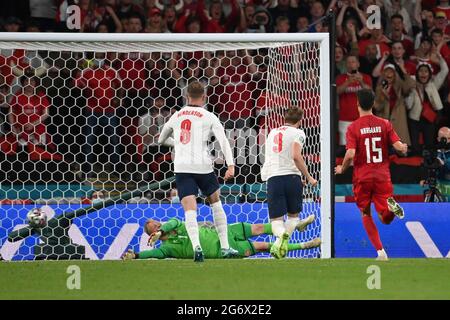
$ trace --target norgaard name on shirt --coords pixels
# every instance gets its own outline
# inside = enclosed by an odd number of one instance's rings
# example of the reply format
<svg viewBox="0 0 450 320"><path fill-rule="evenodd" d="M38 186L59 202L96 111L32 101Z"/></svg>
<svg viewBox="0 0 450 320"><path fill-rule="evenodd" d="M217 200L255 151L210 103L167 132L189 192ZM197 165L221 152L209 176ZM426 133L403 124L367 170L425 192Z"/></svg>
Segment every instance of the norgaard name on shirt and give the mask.
<svg viewBox="0 0 450 320"><path fill-rule="evenodd" d="M371 127L361 128L360 130L361 134L366 134L377 133L381 133L381 127L377 126L379 127Z"/></svg>
<svg viewBox="0 0 450 320"><path fill-rule="evenodd" d="M183 116L190 115L200 117L200 118L204 116L203 115L201 112L190 110L186 110L182 111L178 113L178 117Z"/></svg>

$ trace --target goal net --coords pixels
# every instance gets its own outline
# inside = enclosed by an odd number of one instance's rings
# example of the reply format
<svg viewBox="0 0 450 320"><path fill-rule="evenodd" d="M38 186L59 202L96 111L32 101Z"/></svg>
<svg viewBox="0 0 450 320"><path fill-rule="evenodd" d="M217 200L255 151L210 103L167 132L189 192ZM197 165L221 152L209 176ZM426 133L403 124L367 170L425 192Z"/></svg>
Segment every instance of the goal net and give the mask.
<svg viewBox="0 0 450 320"><path fill-rule="evenodd" d="M305 187L301 219L315 213L316 219L304 232L294 232L291 242L304 242L321 236L322 248L290 252L288 256L305 258L330 257L331 247L330 193L329 72L328 34L240 35L170 35L22 34L1 34L0 39L0 182L0 253L5 260L60 259L118 259L129 247L135 251L146 250L148 237L141 228L149 217L163 222L174 217L185 220L173 180L172 149L157 144L160 130L171 115L185 105L184 91L191 80L199 80L206 86L208 99L206 108L216 114L224 126L234 153L236 176L231 182L223 183L224 160L213 138L210 144L211 153L220 182L222 199L229 223L267 223L266 188L259 174L264 160L264 141L271 129L283 124L283 112L290 107L300 107L305 111L301 126L307 138L302 152L311 173L319 182L318 188ZM40 208L48 217L48 226L42 229L33 229L27 226L27 213L34 208ZM210 209L200 196L198 221L213 221ZM261 236L251 239L257 241L273 241L272 236ZM260 253L255 257L269 257L268 253Z"/></svg>

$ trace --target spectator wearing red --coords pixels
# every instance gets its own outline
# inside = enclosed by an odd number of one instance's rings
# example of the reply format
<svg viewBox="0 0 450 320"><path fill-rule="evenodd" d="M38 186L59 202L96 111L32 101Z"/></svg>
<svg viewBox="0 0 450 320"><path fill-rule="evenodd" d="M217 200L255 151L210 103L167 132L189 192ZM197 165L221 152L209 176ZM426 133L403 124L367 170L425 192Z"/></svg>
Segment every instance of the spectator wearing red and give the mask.
<svg viewBox="0 0 450 320"><path fill-rule="evenodd" d="M113 6L107 4L106 1L102 1L95 7L94 14L95 19L90 27L96 31L94 32L113 32L118 33L122 32L123 28L122 24L119 18L116 14ZM100 31L97 30L100 28Z"/></svg>
<svg viewBox="0 0 450 320"><path fill-rule="evenodd" d="M450 20L450 7L449 0L440 0L440 4L438 6L434 8L434 12L437 14L439 12L444 12L448 20L449 18Z"/></svg>
<svg viewBox="0 0 450 320"><path fill-rule="evenodd" d="M25 51L21 49L14 50L1 50L0 59L0 76L4 78L4 83L8 85L8 86L12 86L15 81L16 77L15 72L14 74L13 69L18 69L23 73L25 69L29 67L29 65L25 57Z"/></svg>
<svg viewBox="0 0 450 320"><path fill-rule="evenodd" d="M167 27L165 21L162 17L162 13L161 12L158 8L154 8L150 10L149 16L145 30L146 33L163 33L168 32Z"/></svg>
<svg viewBox="0 0 450 320"><path fill-rule="evenodd" d="M450 27L448 23L448 19L446 13L442 11L439 11L435 13L434 24L435 24L435 28L431 30L431 32L434 30L438 29L442 31L444 35L450 35Z"/></svg>
<svg viewBox="0 0 450 320"><path fill-rule="evenodd" d="M410 146L411 143L408 126L406 104L405 100L415 87L415 81L402 66L392 64L388 64L384 66L382 75L379 80L376 89L376 96L374 108L376 111L377 115L392 122L393 127L398 134L402 141Z"/></svg>
<svg viewBox="0 0 450 320"><path fill-rule="evenodd" d="M449 66L450 64L450 49L448 46L447 41L444 36L442 30L436 28L431 32L431 36L433 43L434 47L436 48L436 52L440 54L444 59L447 63Z"/></svg>
<svg viewBox="0 0 450 320"><path fill-rule="evenodd" d="M195 15L191 15L191 13L189 9L188 9L184 11L184 14L180 16L175 25L175 32L180 33L200 33L202 30L202 22L199 17Z"/></svg>
<svg viewBox="0 0 450 320"><path fill-rule="evenodd" d="M383 28L378 29L374 28L369 31L370 35L371 36L367 39L361 40L359 43L359 55L361 56L365 54L366 48L369 44L375 44L377 48L377 58L381 58L385 53L390 51L390 48L388 44L390 41L383 33Z"/></svg>
<svg viewBox="0 0 450 320"><path fill-rule="evenodd" d="M222 2L218 0L213 0L210 4L209 8L208 13L206 13L205 0L198 0L196 14L200 19L202 23L202 32L211 33L216 33L233 32L237 25L240 14L239 7L237 0L230 0L231 9L231 13L226 17L223 12Z"/></svg>
<svg viewBox="0 0 450 320"><path fill-rule="evenodd" d="M82 171L90 173L92 169L92 165L100 159L95 157L93 147L98 142L97 138L101 135L105 135L109 140L110 152L108 152L111 165L119 163L119 155L116 148L119 144L119 138L117 132L120 122L116 114L116 109L120 106L122 95L120 77L117 71L110 67L108 62L104 53L95 53L89 67L82 72L75 80L75 87L81 88L83 96L87 99L87 105L84 111L86 119L86 124L83 128L83 132L86 138L86 142L83 148L83 152L86 156L86 160L83 164Z"/></svg>
<svg viewBox="0 0 450 320"><path fill-rule="evenodd" d="M44 92L39 90L39 79L28 72L19 79L23 89L15 94L12 98L10 104L11 105L9 117L9 121L12 131L15 136L14 147L18 144L27 148L31 160L61 160L61 156L50 152L54 147L51 143L49 135L47 133L45 122L49 115L50 102Z"/></svg>
<svg viewBox="0 0 450 320"><path fill-rule="evenodd" d="M408 74L412 76L416 74L416 64L409 60L405 60L405 49L402 42L398 41L391 44L391 53L385 53L371 74L374 78L378 78L382 73L382 69L383 71L386 64L396 64L407 71Z"/></svg>
<svg viewBox="0 0 450 320"><path fill-rule="evenodd" d="M166 6L163 11L162 13L163 19L165 23L166 27L169 32L175 32L175 28L177 21L177 14L176 10L174 6Z"/></svg>
<svg viewBox="0 0 450 320"><path fill-rule="evenodd" d="M413 39L406 35L405 32L405 28L403 20L403 16L399 14L396 14L391 17L391 30L390 39L394 42L398 41L402 43L405 51L406 56L408 57L414 54L414 44Z"/></svg>
<svg viewBox="0 0 450 320"><path fill-rule="evenodd" d="M336 80L337 92L339 99L339 122L338 126L339 128L339 145L346 145L346 141L345 138L347 129L350 124L359 117L357 99L357 92L362 89L372 89L372 81L369 75L360 73L359 70L360 65L358 57L350 55L346 58L347 69L347 73L339 75Z"/></svg>
<svg viewBox="0 0 450 320"><path fill-rule="evenodd" d="M351 40L352 42L353 34L356 30L361 28L366 25L366 17L364 13L360 10L356 1L347 1L342 1L342 6L337 17L336 22L337 40L341 46L346 47Z"/></svg>
<svg viewBox="0 0 450 320"><path fill-rule="evenodd" d="M252 94L256 87L251 77L258 71L251 57L243 50L239 51L227 51L225 55L220 60L220 66L217 68L215 76L210 80L209 95L209 102L224 123L226 128L245 127L248 123L249 118L253 115L254 103Z"/></svg>
<svg viewBox="0 0 450 320"><path fill-rule="evenodd" d="M240 22L238 27L237 32L244 32L247 28L247 26L251 25L253 20L253 19L256 9L254 4L249 2L243 8L241 5L241 11Z"/></svg>
<svg viewBox="0 0 450 320"><path fill-rule="evenodd" d="M439 68L439 58L438 58L436 49L433 45L431 38L427 37L423 37L421 41L419 48L415 51L415 56L410 57L412 61L414 61L416 64L420 62L425 62L430 63L433 67L434 73L438 73L437 72Z"/></svg>

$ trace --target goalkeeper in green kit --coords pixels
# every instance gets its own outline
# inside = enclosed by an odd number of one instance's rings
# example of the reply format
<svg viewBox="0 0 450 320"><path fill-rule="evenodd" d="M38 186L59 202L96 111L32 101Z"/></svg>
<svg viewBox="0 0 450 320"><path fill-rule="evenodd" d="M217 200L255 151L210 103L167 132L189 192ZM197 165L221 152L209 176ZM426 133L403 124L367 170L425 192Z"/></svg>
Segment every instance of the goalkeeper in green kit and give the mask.
<svg viewBox="0 0 450 320"><path fill-rule="evenodd" d="M143 251L136 253L129 249L121 258L125 260L138 259L147 259L152 258L161 259L168 258L191 259L193 255L193 248L186 229L185 223L177 219L173 218L162 224L158 221L150 219L145 223L144 228L145 233L149 235L149 244L155 244L159 239L162 242L159 248ZM272 244L268 242L251 242L249 238L263 234L272 235L271 224L262 224L236 223L228 225L228 238L230 245L239 252L239 257L242 258L254 255L260 252L269 252ZM200 225L199 230L200 242L204 252L205 258L216 259L222 259L220 242L218 234L213 225ZM316 238L312 240L304 243L290 243L287 250L296 250L309 249L317 247L321 244L320 238ZM296 229L301 232L310 224L314 221L315 215L311 215L299 222Z"/></svg>

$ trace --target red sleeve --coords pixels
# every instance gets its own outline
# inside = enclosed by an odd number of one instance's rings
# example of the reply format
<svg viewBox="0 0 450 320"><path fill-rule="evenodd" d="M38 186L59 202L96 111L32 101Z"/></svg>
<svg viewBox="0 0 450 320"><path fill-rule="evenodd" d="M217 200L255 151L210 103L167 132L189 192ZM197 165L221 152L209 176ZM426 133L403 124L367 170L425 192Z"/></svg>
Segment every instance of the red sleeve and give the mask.
<svg viewBox="0 0 450 320"><path fill-rule="evenodd" d="M227 18L226 19L227 21L224 27L225 27L225 32L233 32L235 31L230 29L236 25L237 25L237 20L239 16L239 9L237 5L237 1L235 0L231 0L231 12Z"/></svg>
<svg viewBox="0 0 450 320"><path fill-rule="evenodd" d="M372 79L369 75L365 74L363 76L364 82L372 87Z"/></svg>
<svg viewBox="0 0 450 320"><path fill-rule="evenodd" d="M350 125L347 130L346 135L346 140L347 142L346 149L356 149L357 145L356 139L356 135L354 130L354 126L352 125Z"/></svg>
<svg viewBox="0 0 450 320"><path fill-rule="evenodd" d="M392 145L398 141L400 141L400 139L396 132L395 131L392 125L388 120L387 122L387 126L386 126L389 142L390 145Z"/></svg>
<svg viewBox="0 0 450 320"><path fill-rule="evenodd" d="M184 33L186 32L185 25L186 21L188 17L184 13L177 21L175 25L174 30L177 33Z"/></svg>
<svg viewBox="0 0 450 320"><path fill-rule="evenodd" d="M339 75L336 79L336 84L337 86L342 85L345 81L345 76L347 75Z"/></svg>
<svg viewBox="0 0 450 320"><path fill-rule="evenodd" d="M366 40L362 40L364 41L360 41L358 45L359 49L359 56L365 56L366 53L365 53L367 45L368 45L368 41Z"/></svg>
<svg viewBox="0 0 450 320"><path fill-rule="evenodd" d="M199 0L197 4L197 15L201 21L204 26L201 27L206 28L207 24L208 24L209 20L204 11L205 9L205 1L203 0Z"/></svg>

